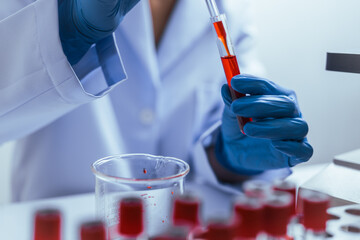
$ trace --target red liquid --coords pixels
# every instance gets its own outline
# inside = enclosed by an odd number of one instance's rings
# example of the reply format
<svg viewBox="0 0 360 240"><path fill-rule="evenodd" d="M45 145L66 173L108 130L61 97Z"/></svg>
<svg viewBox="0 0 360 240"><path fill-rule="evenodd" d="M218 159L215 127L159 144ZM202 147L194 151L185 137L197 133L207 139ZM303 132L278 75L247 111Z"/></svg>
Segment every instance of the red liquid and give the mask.
<svg viewBox="0 0 360 240"><path fill-rule="evenodd" d="M232 99L233 100L246 96L245 95L234 90L231 86L231 79L235 76L240 74L240 71L238 65L237 60L235 55L228 55L230 56L221 57L221 59L224 70L226 76L227 82L229 86ZM250 118L238 116L237 117L241 132L244 133L243 128L246 123L252 121L252 119Z"/></svg>
<svg viewBox="0 0 360 240"><path fill-rule="evenodd" d="M194 228L198 226L200 224L199 215L200 202L196 197L190 196L188 196L184 195L186 196L178 196L174 203L173 214L173 224L176 226L189 226L190 228Z"/></svg>
<svg viewBox="0 0 360 240"><path fill-rule="evenodd" d="M142 234L143 230L144 230L143 215L143 204L141 200L142 199L134 198L128 198L121 200L120 204L119 213L119 231L120 235L130 237L136 237Z"/></svg>
<svg viewBox="0 0 360 240"><path fill-rule="evenodd" d="M100 221L93 221L95 222L90 222L86 223L81 226L81 240L106 240L106 233L104 224Z"/></svg>
<svg viewBox="0 0 360 240"><path fill-rule="evenodd" d="M213 24L215 28L218 38L220 39L223 44L228 55L229 56L231 55L227 44L226 33L223 23L220 21L218 22L214 22Z"/></svg>
<svg viewBox="0 0 360 240"><path fill-rule="evenodd" d="M235 226L227 223L225 222L220 222L216 223L210 223L208 227L207 239L210 240L233 240L235 236Z"/></svg>
<svg viewBox="0 0 360 240"><path fill-rule="evenodd" d="M262 203L257 203L260 205L252 205L249 201L249 203L244 202L246 203L239 203L235 205L235 214L237 217L238 221L236 231L236 235L241 239L255 239L258 235L263 229L263 221L264 207L260 204Z"/></svg>
<svg viewBox="0 0 360 240"><path fill-rule="evenodd" d="M34 240L60 240L61 238L61 215L59 211L51 209L46 209L48 210L41 210L36 213L35 219Z"/></svg>

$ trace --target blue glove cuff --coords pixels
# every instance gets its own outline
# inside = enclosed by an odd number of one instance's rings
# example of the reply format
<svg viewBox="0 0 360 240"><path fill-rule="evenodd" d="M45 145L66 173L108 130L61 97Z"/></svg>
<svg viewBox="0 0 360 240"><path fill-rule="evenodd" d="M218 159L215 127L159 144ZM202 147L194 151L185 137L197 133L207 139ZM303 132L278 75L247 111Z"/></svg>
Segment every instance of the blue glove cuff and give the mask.
<svg viewBox="0 0 360 240"><path fill-rule="evenodd" d="M256 175L262 173L263 171L240 168L238 166L234 166L228 159L225 148L224 143L221 132L217 135L217 140L215 146L215 154L218 161L225 169L236 174L252 176L252 175Z"/></svg>
<svg viewBox="0 0 360 240"><path fill-rule="evenodd" d="M80 60L86 53L93 43L79 32L79 31L74 23L73 14L68 14L74 11L74 0L69 0L67 1L62 1L59 6L59 33L62 46L64 53L68 59L71 65L73 65L80 61Z"/></svg>

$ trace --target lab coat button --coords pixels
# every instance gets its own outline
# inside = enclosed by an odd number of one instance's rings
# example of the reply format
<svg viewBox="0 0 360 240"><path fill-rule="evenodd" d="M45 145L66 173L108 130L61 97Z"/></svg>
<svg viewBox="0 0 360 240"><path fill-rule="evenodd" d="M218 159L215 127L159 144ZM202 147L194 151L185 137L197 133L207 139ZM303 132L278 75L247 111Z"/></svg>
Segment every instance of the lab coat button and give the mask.
<svg viewBox="0 0 360 240"><path fill-rule="evenodd" d="M149 125L153 123L154 119L154 114L152 110L150 109L143 109L140 113L140 119L141 123L146 124L144 125Z"/></svg>

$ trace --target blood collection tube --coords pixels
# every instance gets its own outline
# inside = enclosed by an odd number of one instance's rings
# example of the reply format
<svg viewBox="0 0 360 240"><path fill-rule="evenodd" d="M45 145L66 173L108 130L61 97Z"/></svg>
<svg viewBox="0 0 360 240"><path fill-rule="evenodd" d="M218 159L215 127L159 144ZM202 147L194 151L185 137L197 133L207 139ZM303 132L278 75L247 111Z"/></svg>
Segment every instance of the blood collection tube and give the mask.
<svg viewBox="0 0 360 240"><path fill-rule="evenodd" d="M40 210L36 212L35 216L34 231L34 240L60 240L61 238L61 214L59 210L55 209L43 209L45 210Z"/></svg>
<svg viewBox="0 0 360 240"><path fill-rule="evenodd" d="M173 214L172 218L173 220L173 224L176 226L186 226L190 228L191 231L195 228L200 226L200 218L199 218L201 202L199 198L193 194L188 192L182 195L179 195L175 198L173 210Z"/></svg>
<svg viewBox="0 0 360 240"><path fill-rule="evenodd" d="M292 197L290 193L284 192L275 191L270 196L265 199L264 204L265 205L264 212L264 229L267 235L267 240L283 240L288 239L287 232L287 227L289 223L291 215L292 209Z"/></svg>
<svg viewBox="0 0 360 240"><path fill-rule="evenodd" d="M225 219L218 218L220 219L214 219L210 220L207 227L208 231L206 236L206 240L231 240L235 239L235 229L236 225L231 222L229 222Z"/></svg>
<svg viewBox="0 0 360 240"><path fill-rule="evenodd" d="M90 222L82 223L80 231L81 240L106 240L106 232L105 227L102 221L92 221Z"/></svg>
<svg viewBox="0 0 360 240"><path fill-rule="evenodd" d="M269 196L273 192L272 185L268 182L260 180L251 180L244 182L242 187L244 194L250 197L256 197L254 198L264 199Z"/></svg>
<svg viewBox="0 0 360 240"><path fill-rule="evenodd" d="M277 191L287 192L291 194L293 198L292 207L292 213L288 227L288 231L287 234L289 238L294 239L295 237L296 228L299 226L299 218L296 212L296 191L297 187L295 183L294 183L290 181L278 180L273 183L273 188L276 192Z"/></svg>
<svg viewBox="0 0 360 240"><path fill-rule="evenodd" d="M132 197L123 198L120 202L119 213L119 220L118 231L122 239L136 239L142 235L144 231L143 203L140 198Z"/></svg>
<svg viewBox="0 0 360 240"><path fill-rule="evenodd" d="M232 88L231 83L231 79L235 76L240 74L240 71L235 53L231 41L228 31L226 22L226 18L224 14L219 14L219 11L215 1L213 0L206 0L207 6L209 10L211 18L211 22L212 22L216 32L217 36L217 44L221 58L222 63L225 74L230 91L232 99L233 100L246 96L245 94L237 92ZM246 123L253 120L250 118L237 116L237 118L241 132L244 133L243 128Z"/></svg>
<svg viewBox="0 0 360 240"><path fill-rule="evenodd" d="M302 190L300 193L300 199L299 199L302 203L303 224L306 232L305 235L305 240L316 239L325 239L326 235L326 223L328 219L327 209L328 209L330 202L330 197L327 195L319 192L308 190Z"/></svg>
<svg viewBox="0 0 360 240"><path fill-rule="evenodd" d="M236 240L255 240L260 235L263 230L264 205L260 199L244 195L240 196L235 200L234 209L236 221Z"/></svg>

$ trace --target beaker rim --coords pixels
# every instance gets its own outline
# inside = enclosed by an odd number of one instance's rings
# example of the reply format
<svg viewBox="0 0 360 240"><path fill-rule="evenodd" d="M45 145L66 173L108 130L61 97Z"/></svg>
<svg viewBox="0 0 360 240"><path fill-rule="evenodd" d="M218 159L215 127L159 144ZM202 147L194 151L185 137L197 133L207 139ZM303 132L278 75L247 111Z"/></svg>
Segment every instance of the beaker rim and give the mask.
<svg viewBox="0 0 360 240"><path fill-rule="evenodd" d="M129 154L120 154L108 156L97 160L92 164L91 169L93 173L96 177L106 181L112 182L129 183L140 183L157 182L161 182L180 178L184 178L190 171L190 167L188 163L180 159L173 157L168 157L148 154L138 153L133 153ZM179 173L165 177L159 178L144 179L132 178L127 178L110 175L104 173L97 170L97 166L99 166L102 164L111 160L124 158L129 157L136 157L134 156L148 157L153 158L164 159L175 162L180 163L184 166L184 170Z"/></svg>

